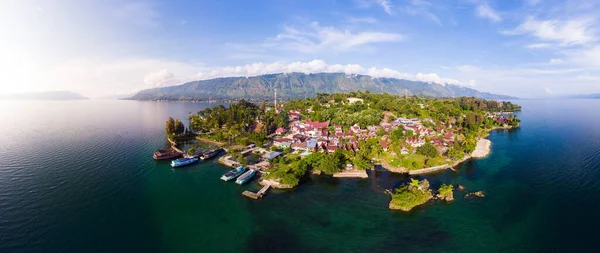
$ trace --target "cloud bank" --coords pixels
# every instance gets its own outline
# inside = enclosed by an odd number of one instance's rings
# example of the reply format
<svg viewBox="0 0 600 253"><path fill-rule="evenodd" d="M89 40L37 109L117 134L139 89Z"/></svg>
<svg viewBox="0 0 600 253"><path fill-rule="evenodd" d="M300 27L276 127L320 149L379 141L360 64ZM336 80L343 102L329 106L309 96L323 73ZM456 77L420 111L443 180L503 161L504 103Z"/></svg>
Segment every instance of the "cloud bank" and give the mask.
<svg viewBox="0 0 600 253"><path fill-rule="evenodd" d="M404 79L446 85L444 84L467 85L474 83L472 82L461 82L455 79L447 78L443 78L434 73L421 73L411 74L402 72L388 68L375 68L377 67L366 68L358 64L346 64L348 65L335 64L331 65L322 60L313 60L308 62L274 63L255 63L237 66L218 68L199 73L197 79L202 80L220 77L245 76L253 76L278 73L289 73L296 72L308 74L315 73L336 73L357 74L368 75L377 78L391 78Z"/></svg>

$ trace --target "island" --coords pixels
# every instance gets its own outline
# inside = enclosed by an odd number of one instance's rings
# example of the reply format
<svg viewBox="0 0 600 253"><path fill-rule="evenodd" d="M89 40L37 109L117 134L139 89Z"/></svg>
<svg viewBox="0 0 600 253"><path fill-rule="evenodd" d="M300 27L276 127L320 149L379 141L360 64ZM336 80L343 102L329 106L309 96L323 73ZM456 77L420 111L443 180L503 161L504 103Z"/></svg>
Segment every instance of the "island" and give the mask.
<svg viewBox="0 0 600 253"><path fill-rule="evenodd" d="M257 103L241 100L227 107L220 105L189 115L189 130L185 128L179 119L169 119L166 130L170 140L176 144L178 140L193 138L216 143L224 147L228 154L219 159L226 166L247 166L262 172L258 183L275 188L293 188L298 186L310 175L314 174L338 177L367 177L366 170L378 167L392 172L419 175L452 168L469 159L484 157L490 152L490 141L484 138L494 129L508 129L518 127L520 120L513 112L520 110L520 106L507 101L486 100L472 97L448 98L436 98L387 94L373 94L366 90L348 93L320 94L312 98L288 100L284 103L275 100L271 103L264 101ZM441 185L437 195L433 195L427 182L414 181L391 192L390 208L407 211L434 198L449 201L453 200L452 185Z"/></svg>

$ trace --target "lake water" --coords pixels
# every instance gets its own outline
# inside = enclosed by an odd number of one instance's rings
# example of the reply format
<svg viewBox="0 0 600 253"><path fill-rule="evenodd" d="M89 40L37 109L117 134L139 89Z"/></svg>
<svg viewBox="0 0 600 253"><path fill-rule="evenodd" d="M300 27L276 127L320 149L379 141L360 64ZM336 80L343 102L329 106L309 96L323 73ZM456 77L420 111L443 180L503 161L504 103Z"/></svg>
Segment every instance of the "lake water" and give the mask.
<svg viewBox="0 0 600 253"><path fill-rule="evenodd" d="M448 171L426 177L436 189L441 183L462 184L470 191L484 190L488 196L482 199L463 199L465 192L455 191L456 201L449 204L433 201L408 213L387 210L390 197L381 192L407 181L406 177L378 171L367 179L338 179L314 177L293 191L270 191L262 201L251 200L240 195L246 189L256 190L260 187L254 182L244 186L223 182L218 178L227 170L213 160L180 170L172 170L167 162L156 162L150 157L156 148L165 147L164 123L169 116L186 119L188 114L205 108L208 104L194 103L85 100L81 101L0 101L0 252L349 252L597 252L596 232L600 225L600 132L600 100L520 100L522 128L510 131L499 131L491 133L492 153L487 158L462 163L457 172Z"/></svg>

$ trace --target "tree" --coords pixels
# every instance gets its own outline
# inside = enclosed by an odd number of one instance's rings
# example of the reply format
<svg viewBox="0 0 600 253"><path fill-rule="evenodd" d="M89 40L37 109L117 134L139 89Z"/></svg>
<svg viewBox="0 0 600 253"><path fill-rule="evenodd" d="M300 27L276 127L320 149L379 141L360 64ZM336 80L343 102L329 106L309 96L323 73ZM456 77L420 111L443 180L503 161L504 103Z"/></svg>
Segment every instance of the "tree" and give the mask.
<svg viewBox="0 0 600 253"><path fill-rule="evenodd" d="M419 186L419 180L413 179L412 178L410 179L411 181L409 184L410 187L414 187L418 188Z"/></svg>
<svg viewBox="0 0 600 253"><path fill-rule="evenodd" d="M179 119L175 119L174 125L174 129L175 129L174 133L179 135L183 134L185 130L185 126L184 125Z"/></svg>
<svg viewBox="0 0 600 253"><path fill-rule="evenodd" d="M266 105L264 101L265 100L261 101L260 107L261 111L265 111L266 107Z"/></svg>
<svg viewBox="0 0 600 253"><path fill-rule="evenodd" d="M353 164L357 169L362 170L366 170L370 168L371 168L371 166L368 161L365 158L358 156L353 159Z"/></svg>
<svg viewBox="0 0 600 253"><path fill-rule="evenodd" d="M175 133L175 121L172 117L168 117L170 118L166 121L166 124L165 131L167 135L171 135Z"/></svg>
<svg viewBox="0 0 600 253"><path fill-rule="evenodd" d="M435 146L430 143L427 143L422 146L417 148L417 154L423 155L431 158L439 156L439 152Z"/></svg>

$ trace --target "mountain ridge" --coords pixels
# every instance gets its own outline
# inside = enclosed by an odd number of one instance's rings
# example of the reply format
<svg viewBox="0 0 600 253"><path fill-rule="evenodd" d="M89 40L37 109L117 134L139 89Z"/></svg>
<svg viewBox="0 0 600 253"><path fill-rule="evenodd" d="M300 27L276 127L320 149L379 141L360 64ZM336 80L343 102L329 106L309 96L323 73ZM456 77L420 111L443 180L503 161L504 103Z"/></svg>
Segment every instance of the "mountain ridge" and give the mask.
<svg viewBox="0 0 600 253"><path fill-rule="evenodd" d="M271 99L276 88L278 98L290 99L316 96L317 93L328 93L351 92L360 90L378 93L389 93L408 96L415 95L433 97L453 97L470 96L491 99L514 99L515 97L478 91L472 88L449 84L443 85L431 83L392 78L376 78L366 75L350 75L343 73L315 73L311 74L297 73L278 73L247 77L223 77L205 80L192 81L180 85L142 90L128 99L137 100L204 100L211 99L215 100L248 99Z"/></svg>

